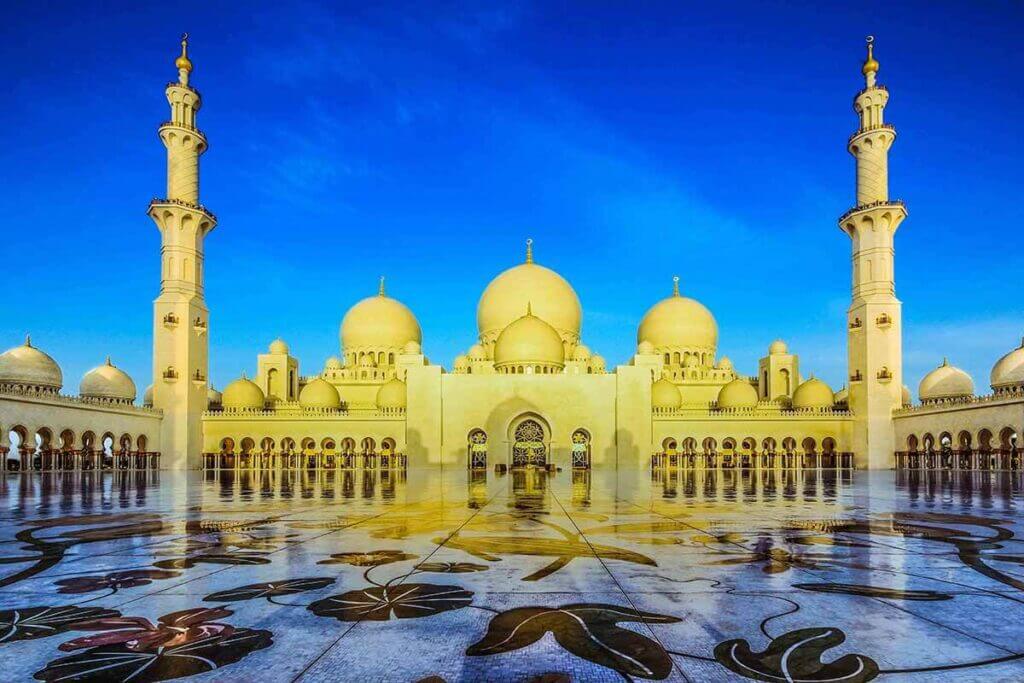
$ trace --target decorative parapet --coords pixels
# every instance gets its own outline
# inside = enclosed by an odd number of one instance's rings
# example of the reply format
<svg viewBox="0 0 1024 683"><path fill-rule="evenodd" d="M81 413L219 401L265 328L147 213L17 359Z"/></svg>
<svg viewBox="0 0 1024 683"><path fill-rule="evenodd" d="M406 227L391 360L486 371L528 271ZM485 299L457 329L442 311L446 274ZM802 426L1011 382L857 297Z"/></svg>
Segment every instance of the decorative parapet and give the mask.
<svg viewBox="0 0 1024 683"><path fill-rule="evenodd" d="M889 200L881 200L859 205L852 208L842 215L839 219L838 223L843 223L851 216L859 212L876 208L890 206L897 206L902 208L906 212L905 203L902 199L891 199Z"/></svg>
<svg viewBox="0 0 1024 683"><path fill-rule="evenodd" d="M36 403L47 403L57 406L65 406L86 409L112 409L121 412L129 412L156 416L164 414L162 410L150 407L136 405L126 400L86 397L65 395L51 390L40 390L20 385L8 384L0 384L0 398L15 400L24 400Z"/></svg>
<svg viewBox="0 0 1024 683"><path fill-rule="evenodd" d="M189 202L184 200L171 198L153 198L148 206L151 210L154 206L165 205L172 205L179 206L204 213L214 221L216 222L216 215L214 214L201 204Z"/></svg>
<svg viewBox="0 0 1024 683"><path fill-rule="evenodd" d="M874 132L880 130L889 130L895 134L896 131L894 125L887 123L874 125L856 132L851 135L848 140L848 144L852 143L856 138L868 133Z"/></svg>
<svg viewBox="0 0 1024 683"><path fill-rule="evenodd" d="M231 408L223 408L219 410L208 410L203 413L203 418L222 419L332 419L353 420L378 419L404 419L406 411L400 408L390 409L375 409L358 408L352 409L345 407L338 409L301 407L295 408L293 403L283 407L253 409Z"/></svg>
<svg viewBox="0 0 1024 683"><path fill-rule="evenodd" d="M894 417L918 414L927 414L967 408L1019 403L1024 403L1024 389L1018 389L1014 391L1002 391L997 393L980 396L954 397L937 399L931 399L916 406L905 406L892 412Z"/></svg>
<svg viewBox="0 0 1024 683"><path fill-rule="evenodd" d="M830 418L845 419L853 416L848 408L837 407L825 408L794 408L785 406L773 401L762 401L756 407L719 409L712 404L701 407L659 408L652 409L655 419L679 419L702 420L706 419L765 418L800 419L815 418Z"/></svg>

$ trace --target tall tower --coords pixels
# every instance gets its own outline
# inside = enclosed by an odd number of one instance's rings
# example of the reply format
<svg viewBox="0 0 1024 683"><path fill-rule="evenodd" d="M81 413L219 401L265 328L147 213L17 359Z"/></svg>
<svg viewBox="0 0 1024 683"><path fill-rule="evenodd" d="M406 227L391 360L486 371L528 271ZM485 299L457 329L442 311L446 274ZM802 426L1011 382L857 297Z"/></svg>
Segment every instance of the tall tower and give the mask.
<svg viewBox="0 0 1024 683"><path fill-rule="evenodd" d="M907 213L902 201L890 199L888 191L888 152L896 137L895 127L884 122L884 112L889 96L887 89L875 82L879 66L873 55L873 37L867 37L867 57L862 69L867 86L857 94L852 105L860 120L859 128L849 139L848 150L856 159L856 205L839 219L839 226L852 240L852 300L848 312L849 407L854 414L853 447L859 466L875 469L892 468L894 460L894 435L891 412L901 405L902 373L901 304L895 295L894 272L894 235Z"/></svg>
<svg viewBox="0 0 1024 683"><path fill-rule="evenodd" d="M207 139L196 126L196 115L201 105L200 94L188 84L193 65L187 55L187 33L181 40L182 53L175 61L179 80L168 85L165 92L171 109L170 119L159 127L159 135L167 150L167 189L165 197L151 201L148 212L161 234L161 290L154 304L154 406L163 410L161 445L167 467L185 469L195 465L202 446L201 416L207 405L208 347L208 312L203 295L203 241L216 224L216 218L199 203L199 157L207 149Z"/></svg>

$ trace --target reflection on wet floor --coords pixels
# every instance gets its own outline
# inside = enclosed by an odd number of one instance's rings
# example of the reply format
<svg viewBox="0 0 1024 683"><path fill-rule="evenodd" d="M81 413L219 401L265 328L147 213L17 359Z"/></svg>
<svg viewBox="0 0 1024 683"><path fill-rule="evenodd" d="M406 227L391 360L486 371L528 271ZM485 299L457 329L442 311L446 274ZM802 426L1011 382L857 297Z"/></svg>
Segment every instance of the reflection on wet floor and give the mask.
<svg viewBox="0 0 1024 683"><path fill-rule="evenodd" d="M1021 475L1003 472L875 472L770 470L548 471L530 468L502 473L439 468L418 470L226 471L201 473L139 472L8 474L0 480L0 659L12 679L156 681L195 676L224 680L279 678L291 680L560 680L944 680L1019 680L1024 678L1024 559Z"/></svg>

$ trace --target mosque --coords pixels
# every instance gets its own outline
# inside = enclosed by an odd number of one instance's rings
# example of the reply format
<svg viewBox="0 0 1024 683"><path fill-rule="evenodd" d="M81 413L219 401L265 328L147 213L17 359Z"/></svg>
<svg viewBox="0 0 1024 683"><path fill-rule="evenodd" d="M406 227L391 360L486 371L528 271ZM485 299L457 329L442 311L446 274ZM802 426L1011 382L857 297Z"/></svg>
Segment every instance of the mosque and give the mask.
<svg viewBox="0 0 1024 683"><path fill-rule="evenodd" d="M917 406L903 382L901 304L894 294L894 234L908 214L902 201L889 198L887 157L897 131L883 119L890 92L875 81L879 70L870 38L862 71L866 83L852 101L859 125L847 142L856 163L856 202L837 222L852 244L852 291L847 319L848 383L837 391L801 368L799 357L781 340L772 341L751 374L741 372L719 351L717 321L704 305L680 291L678 277L644 314L637 329L635 354L624 364L610 368L582 337L583 308L567 280L536 260L528 239L524 258L496 276L482 292L477 309L478 337L448 370L425 357L421 329L414 312L380 286L350 308L340 323L340 352L307 376L283 339L274 340L258 358L251 379L243 373L220 393L208 385L209 312L204 299L204 243L218 219L199 202L199 162L208 140L196 123L202 99L189 80L193 69L185 38L176 64L178 79L165 88L171 116L158 130L167 151L167 195L150 203L148 212L162 236L160 292L153 309L153 380L138 406L135 382L108 360L83 376L77 396L62 395L63 377L57 362L29 341L0 355L0 451L6 469L394 467L407 466L605 468L695 467L1020 468L1019 436L1024 428L1024 343L995 362L991 377L992 394L976 397L972 378L946 361L920 381Z"/></svg>

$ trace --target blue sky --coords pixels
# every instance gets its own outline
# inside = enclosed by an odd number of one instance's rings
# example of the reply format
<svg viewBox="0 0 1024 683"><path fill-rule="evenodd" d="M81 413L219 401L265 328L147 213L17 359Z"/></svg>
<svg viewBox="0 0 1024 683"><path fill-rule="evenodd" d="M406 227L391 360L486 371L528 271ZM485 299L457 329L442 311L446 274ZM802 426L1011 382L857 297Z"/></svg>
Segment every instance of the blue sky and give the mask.
<svg viewBox="0 0 1024 683"><path fill-rule="evenodd" d="M534 238L537 261L560 272L575 286L584 307L583 340L616 365L634 351L636 326L647 307L670 292L672 274L681 275L683 292L709 306L720 324L720 351L748 374L773 338L783 337L811 371L838 387L845 380L845 310L849 301L849 242L834 222L854 201L854 164L844 144L857 125L850 103L862 82L863 36L875 33L881 81L891 88L887 117L900 131L890 162L891 193L907 201L910 214L897 236L897 293L904 303L905 363L910 386L946 354L987 390L989 367L1024 334L1024 250L1021 245L1024 138L1021 134L1024 4L1012 2L914 3L567 3L338 3L328 10L319 3L11 3L0 9L0 54L6 67L0 160L7 172L0 191L8 265L0 286L6 310L0 325L0 348L18 344L26 331L62 364L67 391L108 353L144 387L151 373L151 303L158 290L159 238L144 209L164 189L164 151L155 129L168 115L164 93L182 30L192 34L193 83L205 97L199 121L212 143L202 162L202 200L221 221L207 241L207 295L211 313L211 376L218 387L255 366L255 355L280 334L310 374L338 350L338 324L350 304L375 292L378 275L387 274L389 293L411 306L422 324L427 355L446 366L474 341L476 300L492 276L522 260L524 239Z"/></svg>

